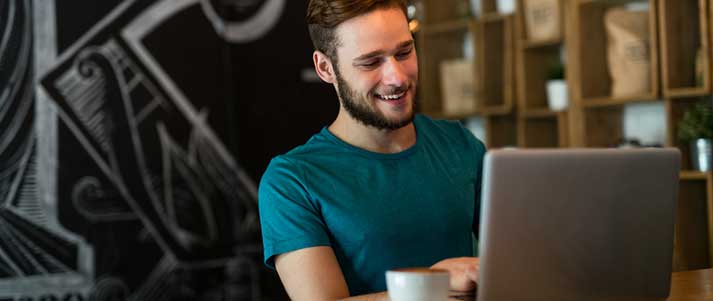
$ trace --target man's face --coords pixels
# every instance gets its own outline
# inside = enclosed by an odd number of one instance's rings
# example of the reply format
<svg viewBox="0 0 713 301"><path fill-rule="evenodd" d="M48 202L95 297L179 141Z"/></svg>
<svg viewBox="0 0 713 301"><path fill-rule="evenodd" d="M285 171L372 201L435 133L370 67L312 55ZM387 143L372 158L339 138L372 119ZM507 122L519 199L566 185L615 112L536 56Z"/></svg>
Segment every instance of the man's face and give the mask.
<svg viewBox="0 0 713 301"><path fill-rule="evenodd" d="M414 42L405 16L401 10L396 8L378 10L349 20L339 25L336 31L340 44L337 50L338 66L334 66L339 96L343 107L355 119L368 126L372 126L378 129L398 129L411 123L414 117L414 101L418 75L418 67Z"/></svg>

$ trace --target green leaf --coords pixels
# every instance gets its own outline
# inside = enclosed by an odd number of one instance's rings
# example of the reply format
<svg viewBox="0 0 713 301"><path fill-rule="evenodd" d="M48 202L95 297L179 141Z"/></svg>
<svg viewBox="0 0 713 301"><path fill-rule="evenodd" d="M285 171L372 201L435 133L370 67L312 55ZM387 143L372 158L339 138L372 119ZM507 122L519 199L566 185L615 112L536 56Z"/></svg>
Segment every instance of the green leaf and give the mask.
<svg viewBox="0 0 713 301"><path fill-rule="evenodd" d="M702 102L695 105L685 113L683 117L678 124L678 137L681 141L686 142L702 138L713 139L713 108L709 102Z"/></svg>

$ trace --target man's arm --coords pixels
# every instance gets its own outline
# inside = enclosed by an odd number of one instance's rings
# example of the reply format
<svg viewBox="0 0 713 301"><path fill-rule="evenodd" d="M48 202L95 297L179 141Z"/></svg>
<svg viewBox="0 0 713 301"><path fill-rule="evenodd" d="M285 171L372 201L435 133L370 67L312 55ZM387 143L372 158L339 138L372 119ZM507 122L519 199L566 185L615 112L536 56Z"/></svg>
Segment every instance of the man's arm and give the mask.
<svg viewBox="0 0 713 301"><path fill-rule="evenodd" d="M317 246L298 250L279 255L275 258L275 265L281 280L290 298L295 301L332 301L344 298L349 297L349 291L345 280L332 248L325 246Z"/></svg>

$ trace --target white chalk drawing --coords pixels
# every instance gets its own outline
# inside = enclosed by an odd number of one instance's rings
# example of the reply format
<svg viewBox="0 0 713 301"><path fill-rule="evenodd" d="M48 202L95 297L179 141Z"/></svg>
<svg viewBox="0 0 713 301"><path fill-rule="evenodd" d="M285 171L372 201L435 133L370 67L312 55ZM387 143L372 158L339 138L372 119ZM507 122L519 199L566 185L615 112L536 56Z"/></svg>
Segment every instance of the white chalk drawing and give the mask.
<svg viewBox="0 0 713 301"><path fill-rule="evenodd" d="M263 37L274 27L279 20L285 6L285 0L200 0L202 9L212 24L217 33L227 41L235 43L244 43L253 41ZM231 20L223 15L231 14L246 15L238 20ZM257 13L249 14L244 13L257 9Z"/></svg>
<svg viewBox="0 0 713 301"><path fill-rule="evenodd" d="M276 23L284 8L284 0L257 1L147 0L128 0L121 3L64 52L56 56L55 0L2 0L0 6L0 175L0 300L171 300L176 297L197 299L203 296L181 285L205 271L222 270L228 275L220 296L233 300L260 300L259 273L260 242L255 239L258 228L256 186L237 163L208 124L209 111L195 107L161 67L142 40L178 13L190 9L202 11L221 38L231 42L247 42L264 36ZM159 255L137 286L117 275L97 273L96 257L102 253L75 229L66 228L59 215L70 209L89 224L134 223L144 228L135 234L137 240L153 242ZM217 13L216 5L244 7L250 11L240 20L226 20Z"/></svg>
<svg viewBox="0 0 713 301"><path fill-rule="evenodd" d="M49 20L41 18L48 12L42 7L35 6L30 0L9 0L0 2L0 130L0 209L0 298L24 297L50 294L70 297L87 293L91 283L92 273L92 248L78 236L67 230L59 224L56 212L43 201L44 191L42 187L48 176L43 169L40 149L45 141L36 130L37 124L43 122L45 117L38 108L41 100L35 94L35 83L46 64L35 59L34 50L45 46L40 39L45 38L34 34L34 28L44 28ZM45 1L45 5L52 6L52 1Z"/></svg>

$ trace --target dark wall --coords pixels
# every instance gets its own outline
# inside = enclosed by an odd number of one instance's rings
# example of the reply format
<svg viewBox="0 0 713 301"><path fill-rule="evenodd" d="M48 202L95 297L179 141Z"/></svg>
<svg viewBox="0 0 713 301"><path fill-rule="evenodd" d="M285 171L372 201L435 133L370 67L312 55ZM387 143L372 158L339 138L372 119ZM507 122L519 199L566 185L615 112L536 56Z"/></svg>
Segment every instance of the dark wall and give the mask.
<svg viewBox="0 0 713 301"><path fill-rule="evenodd" d="M246 45L230 45L234 68L234 77L235 97L238 101L233 110L236 114L236 127L239 146L237 150L240 154L239 158L252 176L258 178L264 171L269 159L305 142L313 134L333 121L337 114L338 102L333 87L318 80L313 70L312 56L313 48L304 22L307 0L288 1L286 10L277 26L265 38Z"/></svg>
<svg viewBox="0 0 713 301"><path fill-rule="evenodd" d="M311 47L303 19L307 1L281 0L124 0L94 1L0 0L0 202L0 250L4 255L0 261L0 300L286 300L276 274L263 266L257 206L256 185L270 158L301 144L336 116L337 105L332 88L317 81L311 66Z"/></svg>

